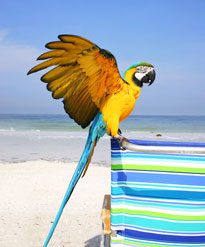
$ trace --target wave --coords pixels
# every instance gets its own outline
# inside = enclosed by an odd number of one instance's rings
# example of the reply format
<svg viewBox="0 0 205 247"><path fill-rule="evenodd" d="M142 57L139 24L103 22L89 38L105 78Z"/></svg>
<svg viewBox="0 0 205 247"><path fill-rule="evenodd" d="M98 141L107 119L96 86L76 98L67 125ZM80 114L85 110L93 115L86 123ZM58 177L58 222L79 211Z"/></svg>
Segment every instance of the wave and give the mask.
<svg viewBox="0 0 205 247"><path fill-rule="evenodd" d="M44 131L36 129L26 130L17 130L13 128L9 128L11 129L0 129L0 136L7 136L15 138L27 138L35 140L44 140L48 139L57 140L83 140L87 139L88 134L88 130L86 131ZM171 132L154 130L125 130L121 129L122 131L122 135L130 139L139 139L144 140L142 139L153 140L165 140L186 141L205 142L205 132ZM108 139L111 137L107 135L106 135L102 138L104 139Z"/></svg>
<svg viewBox="0 0 205 247"><path fill-rule="evenodd" d="M1 129L0 128L0 132L12 132L16 131L16 129L12 127L9 128Z"/></svg>

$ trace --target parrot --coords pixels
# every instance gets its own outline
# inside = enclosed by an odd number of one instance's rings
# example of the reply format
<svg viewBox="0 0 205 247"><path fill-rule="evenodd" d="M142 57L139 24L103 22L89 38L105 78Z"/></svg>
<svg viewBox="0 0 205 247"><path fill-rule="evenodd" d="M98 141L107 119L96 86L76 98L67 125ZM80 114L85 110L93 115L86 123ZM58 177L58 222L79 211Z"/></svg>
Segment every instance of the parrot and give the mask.
<svg viewBox="0 0 205 247"><path fill-rule="evenodd" d="M137 98L139 97L141 89L144 83L151 85L154 81L156 76L154 66L145 62L140 62L133 64L126 69L122 77L119 72L116 59L112 53L105 49L103 49L87 39L80 36L63 34L58 36L58 41L49 42L44 46L50 50L37 57L37 60L45 60L28 71L28 75L35 72L54 66L54 67L42 76L40 80L47 84L47 89L51 92L54 99L62 99L65 111L77 124L84 128L90 125L87 139L84 150L74 173L55 219L48 235L44 243L43 247L47 247L62 214L63 210L69 199L79 179L85 175L91 160L96 145L101 137L103 137L106 133L113 138L117 139L121 145L123 140L127 139L120 134L119 123L129 116L133 109Z"/></svg>

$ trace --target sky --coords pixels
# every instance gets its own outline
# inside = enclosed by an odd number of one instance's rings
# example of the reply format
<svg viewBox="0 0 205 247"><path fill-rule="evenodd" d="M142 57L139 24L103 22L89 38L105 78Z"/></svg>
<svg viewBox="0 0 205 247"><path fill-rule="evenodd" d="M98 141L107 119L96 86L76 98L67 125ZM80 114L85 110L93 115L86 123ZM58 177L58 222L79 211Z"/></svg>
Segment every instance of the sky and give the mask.
<svg viewBox="0 0 205 247"><path fill-rule="evenodd" d="M23 0L16 1L6 0L0 0L0 113L35 114L64 114L62 101L52 99L51 93L46 90L46 85L40 81L41 72L27 76L28 70L37 64L36 59L40 54L46 51L45 44L56 40L59 34L74 34L82 36L92 41L102 48L109 50L116 58L120 72L123 73L124 69L135 62L147 62L154 65L156 73L156 80L150 87L144 86L132 114L139 115L205 115L205 17L204 13L205 5L205 0L119 0L106 0L102 1L84 0L73 1L65 0L54 1L42 0L29 1Z"/></svg>

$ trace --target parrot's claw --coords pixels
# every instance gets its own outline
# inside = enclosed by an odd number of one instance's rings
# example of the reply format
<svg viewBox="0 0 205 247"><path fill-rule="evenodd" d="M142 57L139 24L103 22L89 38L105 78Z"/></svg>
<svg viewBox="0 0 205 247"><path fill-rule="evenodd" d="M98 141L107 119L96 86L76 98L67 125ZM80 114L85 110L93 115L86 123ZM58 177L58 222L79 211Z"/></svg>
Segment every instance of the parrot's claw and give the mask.
<svg viewBox="0 0 205 247"><path fill-rule="evenodd" d="M118 130L118 134L121 135L122 133L122 132L119 128Z"/></svg>
<svg viewBox="0 0 205 247"><path fill-rule="evenodd" d="M130 143L128 139L118 134L119 135L115 135L114 138L118 141L120 149L122 150L126 150L123 146L123 142L125 142Z"/></svg>

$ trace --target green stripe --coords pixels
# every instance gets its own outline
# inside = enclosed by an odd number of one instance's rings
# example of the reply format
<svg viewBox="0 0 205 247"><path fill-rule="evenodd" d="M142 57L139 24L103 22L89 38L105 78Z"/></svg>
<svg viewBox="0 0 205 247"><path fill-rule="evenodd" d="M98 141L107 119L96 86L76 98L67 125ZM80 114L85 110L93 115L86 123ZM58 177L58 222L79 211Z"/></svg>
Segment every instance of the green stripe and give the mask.
<svg viewBox="0 0 205 247"><path fill-rule="evenodd" d="M182 167L164 166L158 166L144 165L140 165L134 164L136 165L128 164L111 164L111 169L114 170L136 170L153 171L158 171L173 172L190 173L201 173L201 174L205 173L205 168L198 168L186 167Z"/></svg>
<svg viewBox="0 0 205 247"><path fill-rule="evenodd" d="M173 247L173 245L162 245L156 244L158 245L154 244L149 244L137 242L134 242L121 239L122 240L113 240L111 237L111 242L116 243L122 243L134 245L138 246L142 246L153 247L166 246L171 247L171 246Z"/></svg>
<svg viewBox="0 0 205 247"><path fill-rule="evenodd" d="M191 220L197 221L201 220L201 221L205 220L205 215L200 216L184 215L179 215L163 213L150 211L136 210L129 209L123 208L113 209L112 207L111 211L113 214L126 213L124 214L139 215L148 216L161 218L177 220L182 220L193 221Z"/></svg>

